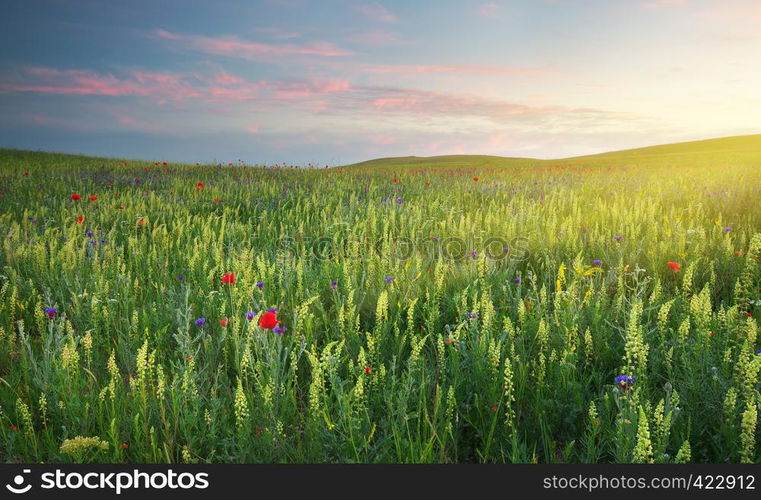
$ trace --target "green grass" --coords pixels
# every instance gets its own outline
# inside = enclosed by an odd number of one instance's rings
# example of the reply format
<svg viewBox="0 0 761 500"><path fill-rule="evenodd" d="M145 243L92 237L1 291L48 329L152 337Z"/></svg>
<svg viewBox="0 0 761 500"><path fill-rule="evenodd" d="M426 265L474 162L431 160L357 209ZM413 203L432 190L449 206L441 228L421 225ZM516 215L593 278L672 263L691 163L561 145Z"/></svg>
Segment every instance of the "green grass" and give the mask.
<svg viewBox="0 0 761 500"><path fill-rule="evenodd" d="M761 314L761 135L662 146L557 160L463 156L381 159L336 169L305 170L181 165L0 149L0 461L16 462L760 462L757 422L761 363L756 315ZM261 313L277 306L283 335L259 327ZM220 281L229 272L237 273L234 286ZM614 381L622 375L634 377L627 387ZM43 309L56 307L53 319ZM666 263L680 263L676 273Z"/></svg>

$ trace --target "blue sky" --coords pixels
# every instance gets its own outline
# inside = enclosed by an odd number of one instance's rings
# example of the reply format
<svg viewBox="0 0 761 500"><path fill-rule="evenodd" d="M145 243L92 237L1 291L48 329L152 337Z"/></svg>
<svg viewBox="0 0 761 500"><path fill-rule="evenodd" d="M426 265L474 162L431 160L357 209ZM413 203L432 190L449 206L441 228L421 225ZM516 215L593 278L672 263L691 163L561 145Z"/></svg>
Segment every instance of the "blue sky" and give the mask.
<svg viewBox="0 0 761 500"><path fill-rule="evenodd" d="M3 5L0 38L0 146L161 160L318 164L341 164L382 156L454 154L488 154L552 158L675 141L761 132L761 4L753 0L647 0L415 1L283 0L198 2L161 0L120 2L59 0L13 2Z"/></svg>

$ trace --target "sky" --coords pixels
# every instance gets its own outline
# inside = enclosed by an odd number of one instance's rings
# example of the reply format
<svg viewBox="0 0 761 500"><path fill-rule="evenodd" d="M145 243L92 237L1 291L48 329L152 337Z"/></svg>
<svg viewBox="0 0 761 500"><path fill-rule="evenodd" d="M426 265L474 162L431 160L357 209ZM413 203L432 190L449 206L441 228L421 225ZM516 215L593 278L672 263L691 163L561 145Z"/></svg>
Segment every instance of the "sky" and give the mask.
<svg viewBox="0 0 761 500"><path fill-rule="evenodd" d="M417 155L470 154L555 158L687 140L761 132L761 2L754 0L635 0L391 1L330 0L188 1L13 0L2 3L0 32L0 146L130 158L192 162L230 162L340 165L377 157Z"/></svg>

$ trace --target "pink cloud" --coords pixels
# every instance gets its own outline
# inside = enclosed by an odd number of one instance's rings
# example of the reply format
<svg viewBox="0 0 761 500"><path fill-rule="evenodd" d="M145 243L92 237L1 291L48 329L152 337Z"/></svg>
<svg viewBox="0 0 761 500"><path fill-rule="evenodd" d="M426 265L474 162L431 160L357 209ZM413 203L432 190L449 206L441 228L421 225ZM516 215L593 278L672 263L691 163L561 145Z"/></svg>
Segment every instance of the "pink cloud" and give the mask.
<svg viewBox="0 0 761 500"><path fill-rule="evenodd" d="M257 125L250 125L246 127L246 131L250 133L251 134L255 135L259 133L259 126Z"/></svg>
<svg viewBox="0 0 761 500"><path fill-rule="evenodd" d="M688 0L651 0L641 4L641 7L645 9L657 9L669 7L680 7L686 5L688 2Z"/></svg>
<svg viewBox="0 0 761 500"><path fill-rule="evenodd" d="M369 18L375 21L385 23L395 23L398 19L383 6L376 2L375 3L367 4L359 6L358 8L360 12Z"/></svg>
<svg viewBox="0 0 761 500"><path fill-rule="evenodd" d="M478 8L478 14L485 17L489 17L493 15L496 11L498 7L497 3L493 2L489 2L482 5Z"/></svg>
<svg viewBox="0 0 761 500"><path fill-rule="evenodd" d="M212 55L219 55L252 60L267 58L289 56L309 56L332 57L351 55L350 51L341 49L328 42L315 42L299 45L277 45L241 40L234 37L211 37L179 34L159 29L153 32L152 36L158 39L175 43L181 47Z"/></svg>
<svg viewBox="0 0 761 500"><path fill-rule="evenodd" d="M544 72L544 70L537 68L511 67L501 66L459 65L398 65L379 65L367 66L362 70L367 73L384 74L392 73L412 75L410 74L437 73L454 73L484 75L496 75L500 74L517 75L536 75Z"/></svg>

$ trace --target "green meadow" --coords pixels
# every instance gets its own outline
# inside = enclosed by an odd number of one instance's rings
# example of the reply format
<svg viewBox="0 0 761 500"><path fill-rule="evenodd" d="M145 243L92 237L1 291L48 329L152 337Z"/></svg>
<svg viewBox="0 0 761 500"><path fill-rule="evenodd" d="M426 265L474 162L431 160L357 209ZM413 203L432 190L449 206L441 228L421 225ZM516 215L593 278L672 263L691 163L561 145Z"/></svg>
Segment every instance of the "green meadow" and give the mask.
<svg viewBox="0 0 761 500"><path fill-rule="evenodd" d="M415 463L493 462L584 463L761 462L758 422L759 399L761 283L761 134L669 145L556 160L468 156L386 158L337 168L313 169L235 165L185 165L157 160L112 159L0 149L0 462L298 463L303 462Z"/></svg>

